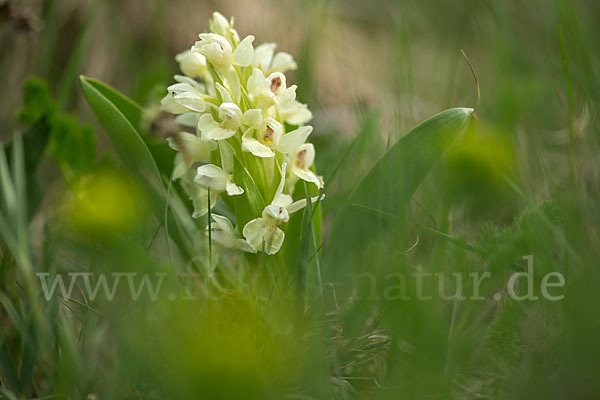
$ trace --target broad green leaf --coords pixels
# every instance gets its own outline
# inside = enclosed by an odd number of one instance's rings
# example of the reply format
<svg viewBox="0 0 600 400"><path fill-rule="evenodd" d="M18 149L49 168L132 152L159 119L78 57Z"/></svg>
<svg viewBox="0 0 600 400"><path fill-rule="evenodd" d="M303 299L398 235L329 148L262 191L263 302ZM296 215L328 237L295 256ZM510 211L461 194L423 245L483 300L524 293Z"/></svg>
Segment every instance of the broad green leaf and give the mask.
<svg viewBox="0 0 600 400"><path fill-rule="evenodd" d="M167 176L170 176L173 165L175 154L165 142L158 142L152 137L146 133L143 127L143 123L144 111L142 107L126 96L104 83L90 78L84 77L83 79L119 109L137 132L139 136L144 142L151 154L160 172Z"/></svg>
<svg viewBox="0 0 600 400"><path fill-rule="evenodd" d="M154 214L159 222L168 217L167 221L170 236L178 246L184 255L189 255L189 249L179 227L180 221L173 218L168 218L169 214L165 213L165 190L158 167L152 154L140 134L139 128L142 118L142 110L137 104L113 89L101 82L82 76L81 81L83 90L90 106L108 135L124 165L130 172L139 178L146 191L150 205Z"/></svg>
<svg viewBox="0 0 600 400"><path fill-rule="evenodd" d="M163 206L155 194L158 189L162 187L161 177L157 166L150 152L134 126L139 122L139 116L132 102L125 101L123 96L113 96L110 90L111 96L105 95L106 91L101 91L97 88L105 86L99 82L85 77L81 77L82 88L89 104L96 115L125 166L132 174L137 175L146 186L148 193L154 193L151 203L156 215L161 215Z"/></svg>
<svg viewBox="0 0 600 400"><path fill-rule="evenodd" d="M82 84L85 83L92 87L114 105L125 117L134 128L139 131L143 115L143 109L136 103L113 88L102 82L94 79L82 76L81 78Z"/></svg>
<svg viewBox="0 0 600 400"><path fill-rule="evenodd" d="M357 186L336 215L326 249L326 265L329 271L335 265L342 266L347 265L353 255L360 255L361 250L370 243L378 238L385 226L391 226L394 222L387 219L382 219L356 209L352 204L357 204L373 208L394 215L401 215L413 194L431 169L440 159L453 140L461 133L471 118L473 110L465 108L454 108L433 116L419 125L395 144L377 163L367 175Z"/></svg>

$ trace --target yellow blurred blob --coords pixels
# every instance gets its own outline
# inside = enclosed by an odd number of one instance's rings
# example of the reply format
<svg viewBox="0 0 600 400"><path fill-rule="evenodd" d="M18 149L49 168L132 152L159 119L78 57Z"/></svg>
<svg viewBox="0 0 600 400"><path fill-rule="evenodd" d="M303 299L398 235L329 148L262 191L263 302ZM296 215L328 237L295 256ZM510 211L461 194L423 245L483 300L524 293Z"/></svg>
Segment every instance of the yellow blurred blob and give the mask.
<svg viewBox="0 0 600 400"><path fill-rule="evenodd" d="M234 296L225 298L194 302L186 301L153 304L152 319L144 320L148 312L141 311L139 323L144 327L129 333L122 348L128 362L123 364L124 375L137 374L139 364L144 366L151 379L166 382L157 398L226 400L239 399L249 400L282 399L286 390L299 375L309 349L306 345L300 347L301 339L294 336L289 327L279 322L280 318L258 312L251 302ZM147 332L140 341L139 331ZM134 317L130 315L127 320L132 321Z"/></svg>
<svg viewBox="0 0 600 400"><path fill-rule="evenodd" d="M145 202L140 189L134 181L119 171L106 169L94 172L82 179L74 188L68 209L69 221L76 230L89 234L98 234L104 236L113 236L131 231L142 218L146 212Z"/></svg>
<svg viewBox="0 0 600 400"><path fill-rule="evenodd" d="M496 130L490 126L480 125L476 126L470 126L463 139L448 151L448 164L449 184L455 186L454 189L469 193L482 191L487 192L503 191L507 188L502 174L513 177L516 164L514 150L508 135Z"/></svg>
<svg viewBox="0 0 600 400"><path fill-rule="evenodd" d="M446 191L454 200L460 201L467 205L474 216L478 214L483 215L493 211L504 210L509 216L517 202L514 192L506 181L505 176L513 180L518 176L517 163L513 145L508 133L500 131L488 125L478 123L469 126L463 138L448 150L447 157L447 166L444 180Z"/></svg>

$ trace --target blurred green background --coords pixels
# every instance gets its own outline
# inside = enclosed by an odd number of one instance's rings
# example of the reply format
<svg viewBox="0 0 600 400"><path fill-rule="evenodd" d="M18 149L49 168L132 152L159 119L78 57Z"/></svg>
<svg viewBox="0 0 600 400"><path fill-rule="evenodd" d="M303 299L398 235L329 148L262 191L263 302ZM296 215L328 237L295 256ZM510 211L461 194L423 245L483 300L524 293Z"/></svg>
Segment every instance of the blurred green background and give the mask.
<svg viewBox="0 0 600 400"><path fill-rule="evenodd" d="M600 394L599 242L600 210L600 127L598 113L600 94L600 2L591 1L284 1L0 0L0 137L10 161L14 135L21 131L33 132L24 141L26 160L38 149L39 166L27 179L27 201L16 206L22 216L5 212L2 222L24 245L12 247L4 235L0 253L0 398L399 399L597 398ZM33 272L113 271L180 272L195 266L182 254L172 254L170 243L153 224L141 190L120 164L80 90L79 74L104 81L146 108L145 125L157 147L172 130L171 122L158 113L158 104L178 67L173 56L192 45L214 11L233 17L240 35L255 34L257 43L273 42L294 56L300 67L287 78L298 85L298 97L312 109L317 170L325 177L327 198L322 204L324 244L328 241L335 216L355 187L392 145L423 120L450 107L476 107L476 120L453 144L417 190L401 216L373 216L377 226L361 227L374 239L360 248L348 248L344 262L322 258L323 296L303 303L301 323L291 310L298 306L294 279L274 291L265 290L271 276L233 269L221 273L230 278L219 300L171 301L165 298L132 303L120 292L114 302L89 301L78 292L68 299L40 300ZM486 301L390 299L384 295L392 273L410 274L420 269L432 272L491 272L493 277L481 287ZM502 289L510 275L527 267L522 257L533 253L536 289L547 272L559 271L567 278L561 302L494 300L490 296ZM315 270L306 276L308 294L319 292ZM479 102L473 76L460 49L468 56L482 92ZM222 293L205 281L192 284ZM164 284L176 289L178 282L169 278ZM43 81L24 82L33 75ZM378 201L368 205L376 214Z"/></svg>

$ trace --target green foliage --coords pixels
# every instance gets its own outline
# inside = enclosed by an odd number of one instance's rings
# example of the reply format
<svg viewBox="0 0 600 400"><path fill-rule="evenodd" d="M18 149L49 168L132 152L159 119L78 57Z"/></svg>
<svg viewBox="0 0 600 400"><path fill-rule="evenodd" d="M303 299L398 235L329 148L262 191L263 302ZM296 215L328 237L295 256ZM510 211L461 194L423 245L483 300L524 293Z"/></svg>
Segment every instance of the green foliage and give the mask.
<svg viewBox="0 0 600 400"><path fill-rule="evenodd" d="M153 193L162 185L161 177L158 168L147 147L136 128L140 124L141 116L141 111L135 104L100 82L81 76L81 82L84 93L92 109L96 114L100 123L104 128L122 161L130 171L140 177L147 185L149 195L156 197L151 201L159 214L161 200L160 202Z"/></svg>
<svg viewBox="0 0 600 400"><path fill-rule="evenodd" d="M234 169L233 173L236 184L245 188L245 192L243 195L234 197L235 211L235 215L238 227L240 231L245 224L249 221L262 213L262 211L267 203L263 197L252 177L242 165L236 155L234 158Z"/></svg>
<svg viewBox="0 0 600 400"><path fill-rule="evenodd" d="M457 108L445 111L429 119L418 126L396 143L371 170L345 202L342 208L338 212L333 223L332 232L327 245L327 265L346 265L350 254L345 250L351 248L357 250L362 248L378 237L376 233L384 230L385 220L356 212L352 205L368 205L384 212L394 215L401 215L412 195L430 170L440 159L448 147L466 126L472 115L472 109Z"/></svg>
<svg viewBox="0 0 600 400"><path fill-rule="evenodd" d="M183 224L190 227L190 223L181 222L182 214L180 213L177 219L170 219L165 197L166 193L162 177L157 165L156 161L142 137L147 136L140 133L143 121L142 109L133 101L101 82L81 76L80 78L83 91L89 104L106 132L122 162L130 174L136 178L143 190L144 196L142 197L149 206L157 220L169 226L169 233L167 240L172 239L177 245L182 254L189 256L189 246L186 242L185 235L194 235L190 232L184 233L181 226ZM152 148L159 149L166 145L163 144Z"/></svg>
<svg viewBox="0 0 600 400"><path fill-rule="evenodd" d="M489 355L487 362L492 362L500 364L505 368L513 367L518 364L522 351L519 333L519 323L522 313L518 305L510 300L507 300L498 315L490 325L488 329L486 340L484 344L490 347L492 351Z"/></svg>
<svg viewBox="0 0 600 400"><path fill-rule="evenodd" d="M23 107L20 111L18 117L19 122L25 125L32 125L43 117L51 117L56 113L57 108L51 97L48 87L43 79L35 78L30 78L25 83L23 87Z"/></svg>
<svg viewBox="0 0 600 400"><path fill-rule="evenodd" d="M30 78L25 82L23 90L23 106L19 113L18 120L24 125L29 127L25 134L32 146L25 145L27 152L25 156L27 160L39 159L41 152L38 147L40 142L44 148L47 144L48 152L57 162L66 178L70 180L75 177L79 177L88 172L95 162L96 140L93 128L89 125L80 126L76 116L58 113L58 104L51 98L47 84L39 78ZM28 172L35 170L37 162L29 161Z"/></svg>
<svg viewBox="0 0 600 400"><path fill-rule="evenodd" d="M463 138L449 149L444 169L442 173L445 195L452 199L468 206L474 217L483 216L492 210L497 215L514 213L518 204L515 193L505 181L503 175L515 178L518 174L516 160L513 147L506 132L500 132L482 123L470 125Z"/></svg>
<svg viewBox="0 0 600 400"><path fill-rule="evenodd" d="M89 125L78 126L78 123L75 117L68 115L58 115L53 118L51 126L49 148L50 153L56 160L62 168L64 173L69 170L73 170L77 174L84 173L89 170L95 161L95 136L93 128Z"/></svg>
<svg viewBox="0 0 600 400"><path fill-rule="evenodd" d="M558 200L548 200L537 208L528 210L514 220L512 224L504 228L500 228L493 224L488 223L483 226L479 235L477 246L482 250L482 254L487 261L491 271L498 271L504 269L522 255L536 253L543 254L548 244L552 245L558 241L551 229L546 226L540 215L545 216L553 226L564 227L566 216L565 208Z"/></svg>

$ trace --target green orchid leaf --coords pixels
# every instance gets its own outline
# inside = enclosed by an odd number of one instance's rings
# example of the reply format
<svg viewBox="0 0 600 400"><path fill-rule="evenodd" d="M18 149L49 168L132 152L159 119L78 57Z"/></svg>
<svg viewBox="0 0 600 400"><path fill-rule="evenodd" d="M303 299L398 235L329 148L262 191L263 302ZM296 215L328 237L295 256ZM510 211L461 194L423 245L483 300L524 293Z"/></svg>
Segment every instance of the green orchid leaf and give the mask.
<svg viewBox="0 0 600 400"><path fill-rule="evenodd" d="M295 265L299 255L302 236L302 224L307 224L304 220L304 212L298 212L291 215L286 227L286 237L282 249L287 265ZM321 232L322 218L320 200L310 206L312 216L310 232L311 240L314 232L314 240L316 244L316 250L309 246L310 258L320 257ZM294 200L298 200L302 198L307 198L314 197L319 195L319 190L315 184L306 184L305 181L299 180L296 184L294 191ZM315 172L314 164L312 171Z"/></svg>
<svg viewBox="0 0 600 400"><path fill-rule="evenodd" d="M140 133L139 127L142 121L143 110L134 102L108 86L101 82L82 76L81 81L83 90L87 100L104 129L123 163L133 175L138 177L144 188L151 208L157 220L162 222L165 217L165 187L158 167L152 153ZM179 227L181 221L176 218L168 218L169 235L177 245L182 254L189 256L189 249Z"/></svg>
<svg viewBox="0 0 600 400"><path fill-rule="evenodd" d="M98 90L107 88L99 82L85 77L81 77L82 88L89 104L104 129L123 163L133 174L138 176L145 185L149 193L153 193L154 198L151 202L156 215L161 215L163 202L156 198L157 189L162 188L162 184L159 170L148 148L135 127L139 122L140 114L131 102L126 102L124 97L115 95L112 90Z"/></svg>
<svg viewBox="0 0 600 400"><path fill-rule="evenodd" d="M353 204L365 205L389 214L401 215L416 190L432 168L441 158L449 146L463 130L471 119L473 110L466 108L455 108L441 112L420 124L391 147L357 186L345 202L335 217L325 252L325 264L329 271L336 270L334 264L341 268L351 262L350 256L358 254L370 243L377 239L380 233L397 221L376 217L356 209Z"/></svg>
<svg viewBox="0 0 600 400"><path fill-rule="evenodd" d="M234 202L235 212L238 228L241 230L246 223L253 219L261 216L263 210L266 205L265 201L252 177L235 155L234 157L234 166L233 177L236 184L244 189L244 193L238 196L234 196Z"/></svg>
<svg viewBox="0 0 600 400"><path fill-rule="evenodd" d="M134 128L139 132L143 116L143 111L142 107L110 86L100 81L87 77L80 77L82 83L90 86L112 103L125 117Z"/></svg>
<svg viewBox="0 0 600 400"><path fill-rule="evenodd" d="M150 152L160 172L166 176L170 176L172 170L175 154L165 142L158 142L151 136L146 133L144 127L144 111L142 107L129 98L103 82L87 77L81 77L83 83L83 79L94 89L114 105L122 113L132 126L136 130Z"/></svg>

